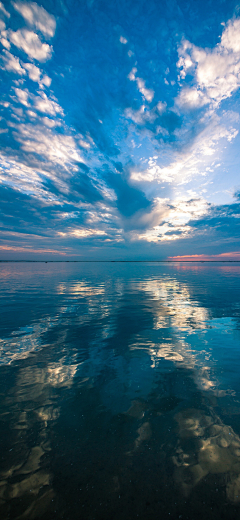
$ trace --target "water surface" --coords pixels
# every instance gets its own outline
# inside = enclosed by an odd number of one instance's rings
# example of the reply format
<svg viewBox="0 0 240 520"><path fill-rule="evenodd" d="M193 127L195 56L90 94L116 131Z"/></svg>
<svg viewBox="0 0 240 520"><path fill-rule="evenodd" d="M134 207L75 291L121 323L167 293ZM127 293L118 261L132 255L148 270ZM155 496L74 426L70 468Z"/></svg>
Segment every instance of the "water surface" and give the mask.
<svg viewBox="0 0 240 520"><path fill-rule="evenodd" d="M240 511L240 266L224 264L44 263L1 263L0 267L1 317L0 342L0 519L126 520L187 519L231 519L239 517Z"/></svg>

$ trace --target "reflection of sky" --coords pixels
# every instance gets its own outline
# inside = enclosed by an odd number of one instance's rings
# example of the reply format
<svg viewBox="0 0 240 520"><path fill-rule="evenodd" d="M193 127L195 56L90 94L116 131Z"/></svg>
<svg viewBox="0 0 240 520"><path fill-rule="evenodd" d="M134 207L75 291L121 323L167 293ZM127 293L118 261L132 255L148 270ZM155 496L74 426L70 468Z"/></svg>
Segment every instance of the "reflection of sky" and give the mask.
<svg viewBox="0 0 240 520"><path fill-rule="evenodd" d="M36 497L43 484L52 497L51 474L42 467L45 455L53 450L50 434L61 420L63 410L74 403L74 396L84 394L86 400L93 391L97 402L91 405L92 414L104 412L111 418L120 416L133 417L137 422L135 437L127 448L132 457L154 434L154 417L164 417L169 405L168 400L179 403L180 408L172 412L178 424L176 450L171 455L174 459L174 479L187 495L206 475L225 473L235 468L227 488L227 498L236 503L240 468L240 441L237 433L221 415L221 402L225 409L238 409L240 396L239 377L240 354L239 349L239 271L205 267L198 269L167 266L112 266L110 271L108 266L63 266L56 272L53 266L34 265L29 271L28 266L13 266L8 280L5 275L2 290L1 311L8 300L7 313L12 312L8 334L1 333L1 373L15 374L13 380L9 378L9 391L3 401L3 409L7 409L15 426L9 440L9 451L17 443L22 443L23 455L17 468L13 465L5 467L2 479L24 475L22 486L13 487L11 482L4 484L2 497L6 501L14 495L19 498L26 493L30 482L27 475L31 475ZM29 449L27 439L32 428L37 428L36 450ZM185 444L184 438L196 439L195 454ZM21 304L25 310L19 317L18 328L12 318ZM9 294L15 278L19 281L9 302ZM232 442L226 445L226 435L232 435ZM186 475L189 483L182 487ZM35 313L30 295L34 296ZM216 463L211 462L212 457L218 458ZM39 471L39 481L34 477Z"/></svg>
<svg viewBox="0 0 240 520"><path fill-rule="evenodd" d="M114 279L99 280L92 285L88 277L81 279L56 283L54 290L60 299L55 314L48 313L46 317L12 331L9 336L1 339L1 363L6 364L28 356L42 348L48 349L51 335L57 333L61 366L75 367L73 373L80 377L96 378L107 364L123 384L126 365L131 375L131 380L138 383L144 371L144 380L149 386L152 376L146 376L154 366L156 370L164 370L164 361L169 364L180 364L187 368L195 370L201 386L214 390L219 382L211 380L210 374L217 370L222 358L227 366L236 358L238 336L235 319L228 317L214 318L212 309L206 308L193 294L193 286L164 267L165 275L131 279L127 280L119 276ZM72 343L78 342L76 334L71 340L71 323L79 329L79 342L72 350ZM82 340L81 327L87 327L93 330ZM141 383L141 394L147 393ZM118 342L121 335L122 347ZM228 350L223 349L227 342ZM49 367L49 373L55 370ZM65 345L70 345L69 352ZM131 356L126 357L127 350Z"/></svg>

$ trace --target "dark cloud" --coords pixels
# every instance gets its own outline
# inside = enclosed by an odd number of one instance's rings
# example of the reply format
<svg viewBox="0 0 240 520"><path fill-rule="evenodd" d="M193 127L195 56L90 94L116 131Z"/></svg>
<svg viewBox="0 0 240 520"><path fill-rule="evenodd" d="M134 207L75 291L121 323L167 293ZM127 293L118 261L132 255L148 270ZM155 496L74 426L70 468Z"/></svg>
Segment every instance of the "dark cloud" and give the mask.
<svg viewBox="0 0 240 520"><path fill-rule="evenodd" d="M116 204L117 208L121 214L125 217L131 217L132 215L140 210L146 210L151 208L151 201L148 200L144 192L129 184L128 176L125 174L115 174L108 170L104 173L104 177L106 180L108 185L115 191L117 198Z"/></svg>
<svg viewBox="0 0 240 520"><path fill-rule="evenodd" d="M169 236L174 235L182 235L182 231L176 230L174 231L173 229L172 231L168 231L163 234L166 235L171 235Z"/></svg>
<svg viewBox="0 0 240 520"><path fill-rule="evenodd" d="M45 236L54 234L58 231L65 230L65 228L70 222L75 221L78 226L84 224L86 212L73 205L64 203L60 205L52 202L41 200L23 193L17 190L8 187L0 186L1 223L0 226L2 230L10 231L15 231L23 233L36 234ZM65 217L61 217L64 213Z"/></svg>
<svg viewBox="0 0 240 520"><path fill-rule="evenodd" d="M103 196L100 192L86 173L78 172L80 173L71 178L69 182L70 193L68 197L71 202L77 202L80 200L93 204L98 201L103 200Z"/></svg>
<svg viewBox="0 0 240 520"><path fill-rule="evenodd" d="M212 235L216 238L225 240L234 241L240 237L240 203L236 203L232 204L224 205L219 206L211 207L206 215L196 220L191 220L187 224L200 233L204 234L207 236Z"/></svg>

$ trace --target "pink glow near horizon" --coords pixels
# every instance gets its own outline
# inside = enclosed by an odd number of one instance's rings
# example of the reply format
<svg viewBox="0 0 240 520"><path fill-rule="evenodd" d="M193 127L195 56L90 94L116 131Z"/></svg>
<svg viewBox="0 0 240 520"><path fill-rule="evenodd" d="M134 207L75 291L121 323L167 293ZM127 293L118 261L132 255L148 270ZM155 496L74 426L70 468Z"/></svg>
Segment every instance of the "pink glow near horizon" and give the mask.
<svg viewBox="0 0 240 520"><path fill-rule="evenodd" d="M203 254L199 255L184 255L170 256L169 255L168 260L185 261L192 261L190 260L196 261L225 260L225 261L230 260L239 260L240 262L240 252L231 252L229 253L223 253L215 255L207 255Z"/></svg>

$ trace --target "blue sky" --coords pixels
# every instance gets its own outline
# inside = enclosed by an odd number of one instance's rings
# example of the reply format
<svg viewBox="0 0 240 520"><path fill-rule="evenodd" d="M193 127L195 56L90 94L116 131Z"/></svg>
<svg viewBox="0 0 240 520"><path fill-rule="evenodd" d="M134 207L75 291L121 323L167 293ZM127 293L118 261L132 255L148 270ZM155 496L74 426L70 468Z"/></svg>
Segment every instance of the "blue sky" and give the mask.
<svg viewBox="0 0 240 520"><path fill-rule="evenodd" d="M240 258L240 139L239 128L240 46L240 7L233 1L187 1L131 0L112 1L88 0L48 0L40 2L0 1L1 80L0 101L0 200L1 206L0 229L0 257L11 259L154 259L198 255L211 258Z"/></svg>

